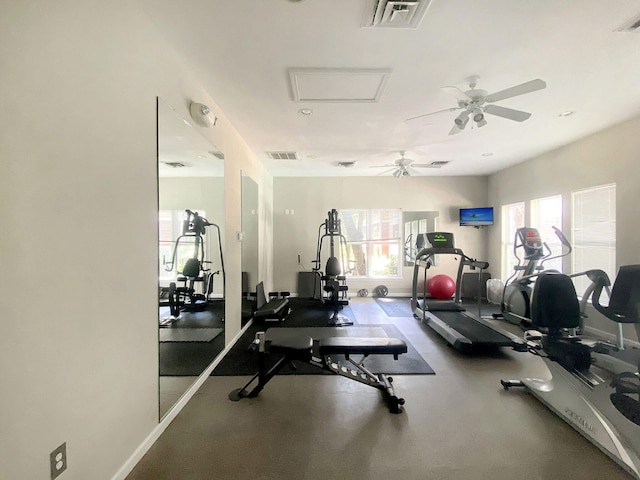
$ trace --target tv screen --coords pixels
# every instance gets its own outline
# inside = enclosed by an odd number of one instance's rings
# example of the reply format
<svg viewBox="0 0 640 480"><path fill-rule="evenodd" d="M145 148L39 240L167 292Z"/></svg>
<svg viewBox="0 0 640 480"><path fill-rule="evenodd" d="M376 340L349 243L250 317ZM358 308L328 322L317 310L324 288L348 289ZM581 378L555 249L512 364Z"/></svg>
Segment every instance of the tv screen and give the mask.
<svg viewBox="0 0 640 480"><path fill-rule="evenodd" d="M484 207L480 208L460 208L460 226L484 226L493 225L494 221L493 214L493 207Z"/></svg>

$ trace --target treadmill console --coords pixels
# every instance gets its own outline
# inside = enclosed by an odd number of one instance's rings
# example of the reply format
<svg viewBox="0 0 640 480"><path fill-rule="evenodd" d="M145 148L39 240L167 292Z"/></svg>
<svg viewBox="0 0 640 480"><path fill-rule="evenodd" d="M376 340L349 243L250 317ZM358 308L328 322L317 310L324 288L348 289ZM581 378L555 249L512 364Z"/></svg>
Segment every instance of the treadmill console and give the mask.
<svg viewBox="0 0 640 480"><path fill-rule="evenodd" d="M454 238L453 233L445 232L432 232L427 234L427 240L431 246L434 250L441 249L455 249Z"/></svg>
<svg viewBox="0 0 640 480"><path fill-rule="evenodd" d="M539 231L535 228L527 227L517 229L516 234L516 240L514 246L516 247L521 246L524 251L524 260L536 260L542 258L544 254L543 245Z"/></svg>

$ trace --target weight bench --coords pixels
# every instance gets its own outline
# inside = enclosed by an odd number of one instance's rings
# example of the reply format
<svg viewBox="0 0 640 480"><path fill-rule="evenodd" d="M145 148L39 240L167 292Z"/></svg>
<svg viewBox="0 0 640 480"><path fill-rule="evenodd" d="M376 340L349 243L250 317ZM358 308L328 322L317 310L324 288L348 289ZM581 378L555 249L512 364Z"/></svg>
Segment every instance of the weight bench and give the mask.
<svg viewBox="0 0 640 480"><path fill-rule="evenodd" d="M364 359L370 355L392 355L395 361L402 354L407 352L407 345L403 340L396 338L336 337L323 338L315 342L310 336L297 334L294 329L277 328L257 333L254 342L258 349L259 363L258 371L244 387L232 391L229 395L229 400L238 401L243 398L256 398L268 382L286 365L292 365L294 361L300 361L373 387L380 390L391 413L401 413L405 400L396 395L392 386L393 378L383 374L375 375L364 367ZM331 355L344 355L346 360L352 365L348 368L331 359ZM281 356L272 367L268 369L268 357L271 353ZM360 361L354 361L350 356L361 355ZM252 389L248 388L257 380L257 384Z"/></svg>
<svg viewBox="0 0 640 480"><path fill-rule="evenodd" d="M263 282L259 282L256 288L256 307L253 316L254 320L273 320L284 321L291 311L288 298L289 292L281 292L281 296L277 298L277 293L271 291L269 302L266 298Z"/></svg>

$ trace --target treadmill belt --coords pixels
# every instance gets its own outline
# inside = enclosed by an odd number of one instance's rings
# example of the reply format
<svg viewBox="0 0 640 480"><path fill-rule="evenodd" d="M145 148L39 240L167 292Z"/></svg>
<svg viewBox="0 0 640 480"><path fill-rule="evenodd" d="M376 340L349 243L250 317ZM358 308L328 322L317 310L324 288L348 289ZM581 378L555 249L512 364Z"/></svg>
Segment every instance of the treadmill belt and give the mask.
<svg viewBox="0 0 640 480"><path fill-rule="evenodd" d="M451 311L456 312L465 311L465 308L459 304L455 302L438 300L426 300L426 302L419 302L426 305L426 310L434 312L447 311Z"/></svg>
<svg viewBox="0 0 640 480"><path fill-rule="evenodd" d="M467 315L458 312L440 311L435 315L452 328L472 341L473 344L485 344L511 346L513 342L507 337L476 321Z"/></svg>

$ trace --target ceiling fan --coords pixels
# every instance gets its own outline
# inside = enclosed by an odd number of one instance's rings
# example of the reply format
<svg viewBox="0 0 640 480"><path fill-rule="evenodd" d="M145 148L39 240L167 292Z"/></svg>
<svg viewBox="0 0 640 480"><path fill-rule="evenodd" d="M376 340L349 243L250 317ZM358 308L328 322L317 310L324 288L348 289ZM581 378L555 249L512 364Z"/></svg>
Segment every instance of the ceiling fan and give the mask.
<svg viewBox="0 0 640 480"><path fill-rule="evenodd" d="M546 88L546 82L540 79L536 79L490 94L483 90L475 88L480 76L474 75L466 79L470 89L464 92L457 87L453 86L442 87L444 91L453 95L458 102L458 106L410 118L405 121L409 122L414 121L430 115L459 110L463 111L455 118L453 127L449 133L451 136L464 130L471 118L479 128L486 125L485 113L520 122L527 120L531 115L531 113L495 105L493 103Z"/></svg>
<svg viewBox="0 0 640 480"><path fill-rule="evenodd" d="M420 174L415 168L437 168L441 165L427 164L419 164L413 163L414 161L405 157L405 152L400 150L400 158L396 160L393 164L388 164L376 166L372 166L369 168L382 168L391 167L390 169L378 175L385 175L391 172L393 177L398 178Z"/></svg>

